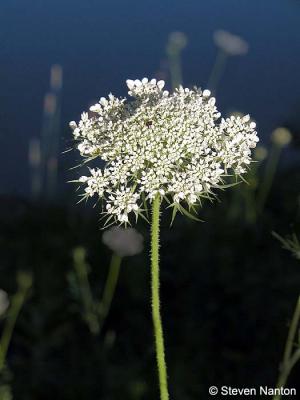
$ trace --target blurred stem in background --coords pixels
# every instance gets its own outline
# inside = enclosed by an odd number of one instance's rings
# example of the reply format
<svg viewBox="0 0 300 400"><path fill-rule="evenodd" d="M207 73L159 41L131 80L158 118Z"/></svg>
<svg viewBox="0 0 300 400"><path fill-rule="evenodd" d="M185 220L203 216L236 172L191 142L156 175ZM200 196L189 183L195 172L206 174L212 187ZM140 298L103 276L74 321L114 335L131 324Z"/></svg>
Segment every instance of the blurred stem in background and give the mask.
<svg viewBox="0 0 300 400"><path fill-rule="evenodd" d="M268 152L266 148L262 146L258 146L254 152L254 159L255 161L252 166L247 175L246 180L249 184L245 186L244 192L245 202L245 215L246 221L250 224L254 224L257 218L256 195L257 190L259 183L259 170L260 164L268 157Z"/></svg>
<svg viewBox="0 0 300 400"><path fill-rule="evenodd" d="M12 298L11 303L5 322L4 327L0 341L0 372L2 372L5 366L6 358L8 350L12 337L16 322L29 291L32 285L32 276L25 272L19 272L17 276L18 289L16 293Z"/></svg>
<svg viewBox="0 0 300 400"><path fill-rule="evenodd" d="M50 72L50 87L49 91L45 96L44 103L43 122L41 136L41 165L40 172L42 183L42 187L41 196L44 192L47 200L53 200L57 194L58 168L58 158L60 135L61 103L63 80L63 68L59 65L52 65Z"/></svg>
<svg viewBox="0 0 300 400"><path fill-rule="evenodd" d="M256 162L249 171L245 179L248 184L243 186L242 189L238 186L232 193L232 197L228 215L228 219L234 219L243 214L245 219L250 224L255 224L258 217L263 213L267 199L270 193L279 163L282 151L290 142L292 138L291 132L285 128L279 127L272 132L271 137L272 149L268 152L264 146L258 146L254 152L254 158ZM260 174L261 164L266 160L262 174Z"/></svg>
<svg viewBox="0 0 300 400"><path fill-rule="evenodd" d="M300 296L299 296L289 330L284 352L283 360L280 366L280 371L277 383L277 388L284 388L287 382L289 376L292 370L295 365L300 359L300 332L299 328L300 318ZM298 238L295 233L289 237L289 236L285 238L281 236L274 232L272 232L273 236L281 242L283 248L291 252L292 255L300 261L300 242ZM281 400L281 395L275 395L272 400ZM296 350L293 348L296 347Z"/></svg>
<svg viewBox="0 0 300 400"><path fill-rule="evenodd" d="M115 292L117 284L119 277L120 269L122 258L116 254L113 254L111 258L107 279L105 285L102 299L99 306L101 318L100 321L100 329L101 329L106 318L109 313L111 305Z"/></svg>
<svg viewBox="0 0 300 400"><path fill-rule="evenodd" d="M88 277L90 268L86 261L86 250L82 247L77 247L73 252L74 269L76 274L80 297L82 301L83 305L83 316L92 334L99 334L99 322L97 312L96 313L97 308L94 301Z"/></svg>
<svg viewBox="0 0 300 400"><path fill-rule="evenodd" d="M131 227L126 229L118 227L113 227L104 232L102 239L103 243L112 251L112 254L107 276L104 286L103 294L100 301L95 300L93 296L89 280L89 275L90 267L86 260L86 250L82 247L77 247L73 252L73 261L76 277L76 288L79 293L83 306L83 316L91 332L96 335L100 333L103 327L105 321L110 311L112 302L114 297L119 277L122 260L125 256L133 256L139 253L143 250L143 236Z"/></svg>
<svg viewBox="0 0 300 400"><path fill-rule="evenodd" d="M289 330L282 363L280 367L280 372L276 388L284 388L286 384L291 371L295 365L300 359L300 346L299 348L300 343L296 343L299 341L299 331L300 309L300 297L299 297L292 320ZM272 400L281 400L281 395L275 395ZM293 352L293 348L297 345L297 349Z"/></svg>
<svg viewBox="0 0 300 400"><path fill-rule="evenodd" d="M32 138L29 142L29 149L28 158L31 175L31 194L32 200L38 200L41 194L42 188L41 164L41 144L39 139Z"/></svg>
<svg viewBox="0 0 300 400"><path fill-rule="evenodd" d="M287 146L290 142L292 138L291 132L285 128L279 127L273 131L271 137L272 145L265 169L264 175L259 187L257 198L257 213L260 214L263 210L268 196L271 189L279 161L282 149Z"/></svg>
<svg viewBox="0 0 300 400"><path fill-rule="evenodd" d="M180 86L183 82L182 75L182 66L181 53L183 49L187 46L187 37L184 33L180 32L172 32L169 36L167 45L166 50L168 58L170 75L171 81L172 90L174 90Z"/></svg>
<svg viewBox="0 0 300 400"><path fill-rule="evenodd" d="M160 288L159 269L159 242L160 220L160 196L157 195L153 202L152 211L151 238L151 274L152 308L152 314L153 320L157 362L159 379L160 393L160 400L168 400L169 398L167 382L167 370L165 358L165 353L163 331L160 312L160 296L159 292Z"/></svg>
<svg viewBox="0 0 300 400"><path fill-rule="evenodd" d="M231 34L231 33L224 30L218 30L214 32L213 38L214 42L218 49L214 65L211 72L210 76L208 80L207 86L213 94L215 94L220 81L223 74L229 57L232 56L245 55L248 51L248 43L244 39L239 36Z"/></svg>
<svg viewBox="0 0 300 400"><path fill-rule="evenodd" d="M217 54L215 62L210 75L207 83L207 87L210 89L213 94L215 94L218 85L225 70L226 63L228 59L228 55L224 50L220 49Z"/></svg>

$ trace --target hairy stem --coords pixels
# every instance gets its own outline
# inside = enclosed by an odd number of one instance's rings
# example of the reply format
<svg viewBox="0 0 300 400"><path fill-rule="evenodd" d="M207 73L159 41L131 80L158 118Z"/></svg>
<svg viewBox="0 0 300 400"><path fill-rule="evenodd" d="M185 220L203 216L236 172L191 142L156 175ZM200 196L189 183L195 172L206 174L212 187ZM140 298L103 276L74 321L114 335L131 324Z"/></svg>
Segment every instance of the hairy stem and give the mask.
<svg viewBox="0 0 300 400"><path fill-rule="evenodd" d="M161 400L168 400L169 398L167 383L167 371L165 358L165 354L163 332L160 311L160 304L159 289L160 285L159 280L159 240L160 218L160 199L157 195L153 202L152 211L151 240L151 273L152 281L151 285L152 293L152 315L153 319L156 353L158 372L159 377L160 397Z"/></svg>

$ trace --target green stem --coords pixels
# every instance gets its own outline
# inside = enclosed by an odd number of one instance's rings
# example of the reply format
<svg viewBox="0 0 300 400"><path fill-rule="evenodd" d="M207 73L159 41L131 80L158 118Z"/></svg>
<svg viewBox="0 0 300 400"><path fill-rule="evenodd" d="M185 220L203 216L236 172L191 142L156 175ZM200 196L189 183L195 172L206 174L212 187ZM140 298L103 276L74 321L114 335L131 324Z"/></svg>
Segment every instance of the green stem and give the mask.
<svg viewBox="0 0 300 400"><path fill-rule="evenodd" d="M169 63L170 73L172 88L174 90L179 87L182 83L182 79L181 62L180 52L178 50L175 54L169 55Z"/></svg>
<svg viewBox="0 0 300 400"><path fill-rule="evenodd" d="M160 400L168 400L169 398L167 383L167 371L165 359L165 355L163 333L160 311L159 285L159 241L160 219L160 197L157 195L153 202L152 211L151 241L151 268L152 282L151 286L152 290L152 314L154 327L154 331L156 350L156 354L158 370L160 391Z"/></svg>
<svg viewBox="0 0 300 400"><path fill-rule="evenodd" d="M285 386L290 373L294 366L300 358L300 349L296 350L292 356L293 347L295 343L295 338L300 318L300 297L299 297L289 330L289 331L285 347L283 361L280 370L280 372L276 388L280 388ZM281 395L276 395L272 400L281 400Z"/></svg>
<svg viewBox="0 0 300 400"><path fill-rule="evenodd" d="M25 301L26 296L27 292L27 289L20 288L14 296L13 296L10 309L5 323L2 335L0 342L0 373L4 369L8 349L11 341L12 336L16 323L18 316Z"/></svg>
<svg viewBox="0 0 300 400"><path fill-rule="evenodd" d="M295 365L300 359L300 349L296 350L293 355L289 360L287 365L283 366L282 372L281 372L277 383L276 388L284 388L286 384L288 378L291 371ZM279 394L280 395L275 395L273 398L273 400L279 400L281 399L281 395Z"/></svg>
<svg viewBox="0 0 300 400"><path fill-rule="evenodd" d="M299 296L292 320L289 331L285 349L283 363L287 363L291 356L293 346L294 346L295 337L297 332L297 328L299 324L300 316L300 298Z"/></svg>
<svg viewBox="0 0 300 400"><path fill-rule="evenodd" d="M100 326L102 327L105 319L109 312L114 295L119 276L120 269L122 258L115 254L113 254L110 263L108 275L105 286L102 299L100 304L101 306L101 316L102 318L100 322Z"/></svg>
<svg viewBox="0 0 300 400"><path fill-rule="evenodd" d="M219 50L216 57L215 63L212 69L210 76L208 80L207 86L211 91L214 95L216 92L216 90L221 78L225 68L228 56L227 53L222 50Z"/></svg>
<svg viewBox="0 0 300 400"><path fill-rule="evenodd" d="M93 297L90 285L88 276L89 272L89 266L86 262L85 257L85 253L84 249L79 247L80 248L75 249L73 256L74 258L74 266L76 273L84 309L84 318L88 325L91 332L98 335L99 329L99 325L98 318L96 314L94 309L95 309Z"/></svg>
<svg viewBox="0 0 300 400"><path fill-rule="evenodd" d="M260 190L258 194L257 203L257 209L258 213L262 212L264 208L267 199L272 186L277 167L279 160L282 147L277 145L278 144L273 144L270 153L266 167L264 176L263 180L260 185Z"/></svg>

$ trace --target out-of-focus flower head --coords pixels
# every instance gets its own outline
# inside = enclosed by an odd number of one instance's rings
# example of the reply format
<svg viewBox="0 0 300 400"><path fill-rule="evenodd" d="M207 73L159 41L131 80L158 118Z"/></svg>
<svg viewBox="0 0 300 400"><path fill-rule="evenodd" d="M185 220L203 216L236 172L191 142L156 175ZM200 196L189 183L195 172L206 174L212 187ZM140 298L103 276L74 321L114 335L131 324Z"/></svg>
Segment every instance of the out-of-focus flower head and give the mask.
<svg viewBox="0 0 300 400"><path fill-rule="evenodd" d="M86 249L80 245L73 250L73 257L74 261L80 264L85 263L86 257Z"/></svg>
<svg viewBox="0 0 300 400"><path fill-rule="evenodd" d="M6 312L8 308L10 303L9 301L8 294L2 289L0 289L0 318Z"/></svg>
<svg viewBox="0 0 300 400"><path fill-rule="evenodd" d="M122 257L127 256L132 256L142 252L143 248L143 237L138 231L133 228L124 228L115 226L107 230L103 233L102 240L105 245L110 248L113 252Z"/></svg>
<svg viewBox="0 0 300 400"><path fill-rule="evenodd" d="M248 43L242 38L227 31L223 30L218 30L214 32L213 36L216 46L229 55L235 56L238 55L243 55L247 53L249 48Z"/></svg>
<svg viewBox="0 0 300 400"><path fill-rule="evenodd" d="M268 152L267 148L261 145L262 146L257 146L255 150L254 151L254 159L257 161L263 161L267 158L268 154Z"/></svg>
<svg viewBox="0 0 300 400"><path fill-rule="evenodd" d="M187 45L188 41L187 37L185 33L176 31L177 32L174 32L170 33L168 40L167 47L167 52L169 55L176 54L183 50Z"/></svg>
<svg viewBox="0 0 300 400"><path fill-rule="evenodd" d="M190 208L197 204L201 205L203 199L212 198L214 190L223 186L225 177L229 175L240 175L246 172L251 160L251 149L255 148L258 141L255 122L251 121L249 116L222 118L215 105L216 99L212 97L210 91L197 88L191 89L180 87L171 94L163 89L166 82L145 79L139 80L127 80L128 94L133 97L133 101L116 98L111 94L90 108L92 115L83 112L78 126L73 120L70 124L81 155L88 161L100 157L105 163L104 168L90 168L90 175L80 177L79 182L85 185L85 198L97 195L103 202L103 213L107 215L107 222L114 220L125 224L129 222L129 215L137 217L144 214L148 204L158 195L177 211L188 214L182 203Z"/></svg>
<svg viewBox="0 0 300 400"><path fill-rule="evenodd" d="M292 135L290 131L286 128L282 127L278 127L273 131L271 135L271 139L273 143L280 147L284 147L291 143L292 138Z"/></svg>
<svg viewBox="0 0 300 400"><path fill-rule="evenodd" d="M17 274L17 282L20 289L26 291L31 288L31 287L33 283L33 278L31 273L27 271L20 270Z"/></svg>

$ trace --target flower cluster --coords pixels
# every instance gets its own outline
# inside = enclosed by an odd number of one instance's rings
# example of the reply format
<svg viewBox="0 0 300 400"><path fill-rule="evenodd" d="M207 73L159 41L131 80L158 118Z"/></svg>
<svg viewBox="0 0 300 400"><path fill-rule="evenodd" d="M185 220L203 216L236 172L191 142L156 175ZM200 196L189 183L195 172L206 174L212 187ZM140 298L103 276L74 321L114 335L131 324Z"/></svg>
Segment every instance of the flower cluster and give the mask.
<svg viewBox="0 0 300 400"><path fill-rule="evenodd" d="M89 159L100 158L104 164L103 168L90 169L90 175L81 177L78 181L86 185L85 196L90 197L95 195L104 200L103 211L108 216L108 220L113 219L121 223L128 223L130 213L137 217L144 212L148 201L152 201L158 194L176 208L182 209L182 203L191 206L201 203L201 198L209 198L214 189L222 186L224 177L230 175L239 175L245 173L251 161L251 148L255 147L258 140L255 123L250 121L250 116L222 118L215 105L215 99L208 90L178 88L171 94L164 89L164 81L149 80L145 78L141 80L127 80L127 84L132 101L116 98L111 94L90 108L90 113L83 113L79 123L71 122L74 137L78 142L78 149L83 157Z"/></svg>

